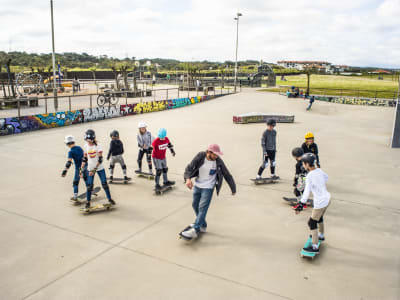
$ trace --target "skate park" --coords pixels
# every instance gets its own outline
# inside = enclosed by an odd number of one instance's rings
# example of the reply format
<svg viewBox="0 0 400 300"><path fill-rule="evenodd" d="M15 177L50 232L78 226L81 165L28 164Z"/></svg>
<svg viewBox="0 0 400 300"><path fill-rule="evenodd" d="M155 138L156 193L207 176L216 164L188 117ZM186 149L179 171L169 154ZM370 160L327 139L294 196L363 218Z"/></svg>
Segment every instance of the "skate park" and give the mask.
<svg viewBox="0 0 400 300"><path fill-rule="evenodd" d="M311 290L313 297L321 299L399 299L399 219L398 188L400 161L398 150L390 148L395 108L348 105L317 101L311 111L306 111L306 101L244 88L242 92L179 108L4 136L0 137L0 156L3 173L1 184L1 238L0 299L187 299L309 299ZM78 145L83 146L83 134L88 128L95 129L100 144L107 152L111 130L118 129L125 148L125 159L132 184L111 185L110 189L117 204L113 210L85 215L70 203L72 171L64 179L59 175L65 164L67 150L63 142L64 136L70 134L76 136ZM302 144L306 131L314 132L320 150L321 168L329 175L328 188L332 196L332 203L325 216L326 239L317 258L311 261L300 257L299 252L309 234L307 223L311 210L307 209L297 216L282 196L291 196L295 161L291 156L291 149ZM197 240L189 243L178 238L178 233L193 221L194 215L191 205L192 194L183 183L183 171L195 154L205 149L210 143L218 143L224 153L223 160L237 183L237 193L233 197L225 181L219 197L214 196L207 218L209 230ZM165 126L177 156L167 156L170 177L177 182L173 190L161 196L153 195L153 181L135 177L137 150L137 125L141 120L147 122L152 133ZM261 162L260 139L266 124L236 124L232 122L233 116L251 112L278 113L295 116L295 123L277 123L277 173L282 179L276 184L256 186L249 180L254 177ZM105 201L102 190L96 201ZM82 182L79 191L85 191ZM96 177L95 186L101 185Z"/></svg>

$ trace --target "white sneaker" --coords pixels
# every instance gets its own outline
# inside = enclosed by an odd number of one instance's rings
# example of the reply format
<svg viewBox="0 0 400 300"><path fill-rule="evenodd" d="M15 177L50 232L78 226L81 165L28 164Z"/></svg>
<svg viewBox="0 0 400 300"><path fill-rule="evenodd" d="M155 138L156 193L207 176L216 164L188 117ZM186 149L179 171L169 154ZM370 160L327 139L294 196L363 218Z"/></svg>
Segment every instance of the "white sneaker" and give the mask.
<svg viewBox="0 0 400 300"><path fill-rule="evenodd" d="M195 229L193 228L191 228L187 230L183 232L182 231L182 235L186 238L190 239L195 238L197 238L197 234Z"/></svg>
<svg viewBox="0 0 400 300"><path fill-rule="evenodd" d="M256 178L257 179L261 179L262 178L261 175L257 175Z"/></svg>
<svg viewBox="0 0 400 300"><path fill-rule="evenodd" d="M200 227L200 232L205 233L207 231L207 227ZM194 223L193 223L189 225L192 226L190 227L194 228Z"/></svg>

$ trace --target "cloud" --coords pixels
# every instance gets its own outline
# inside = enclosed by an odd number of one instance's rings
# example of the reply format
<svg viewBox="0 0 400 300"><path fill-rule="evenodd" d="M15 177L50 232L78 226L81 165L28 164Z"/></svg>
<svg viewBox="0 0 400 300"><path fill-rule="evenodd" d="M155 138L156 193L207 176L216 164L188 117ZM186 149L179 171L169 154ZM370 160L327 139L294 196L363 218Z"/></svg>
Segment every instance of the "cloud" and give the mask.
<svg viewBox="0 0 400 300"><path fill-rule="evenodd" d="M233 60L235 53L236 24L233 18L238 10L244 15L240 18L239 35L239 59L261 59L272 62L283 59L306 59L325 60L339 64L391 67L400 67L400 0L394 0L321 0L317 1L305 0L270 1L260 0L150 0L146 1L130 0L55 0L54 5L56 44L56 52L85 52L97 55L103 54L120 57L130 56L175 58L183 60ZM6 7L1 13L0 50L7 50L12 40L12 50L32 52L51 52L50 17L48 1L0 0L0 7Z"/></svg>

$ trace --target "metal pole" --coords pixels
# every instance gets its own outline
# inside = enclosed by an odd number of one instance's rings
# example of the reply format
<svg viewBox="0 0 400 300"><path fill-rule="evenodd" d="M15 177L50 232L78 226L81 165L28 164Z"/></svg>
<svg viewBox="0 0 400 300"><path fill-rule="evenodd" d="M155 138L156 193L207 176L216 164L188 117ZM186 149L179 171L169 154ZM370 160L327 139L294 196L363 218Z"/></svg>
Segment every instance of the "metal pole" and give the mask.
<svg viewBox="0 0 400 300"><path fill-rule="evenodd" d="M69 96L69 111L71 111L71 96Z"/></svg>
<svg viewBox="0 0 400 300"><path fill-rule="evenodd" d="M399 75L398 85L397 98L395 112L394 125L393 130L391 147L394 148L400 148L400 103L400 77Z"/></svg>
<svg viewBox="0 0 400 300"><path fill-rule="evenodd" d="M168 100L168 88L166 91L166 100Z"/></svg>
<svg viewBox="0 0 400 300"><path fill-rule="evenodd" d="M92 111L92 96L90 93L90 108Z"/></svg>
<svg viewBox="0 0 400 300"><path fill-rule="evenodd" d="M50 0L51 12L51 21L52 41L52 55L53 75L53 86L54 106L56 112L58 108L57 89L56 77L55 60L55 50L54 31L54 27L53 8L53 0Z"/></svg>
<svg viewBox="0 0 400 300"><path fill-rule="evenodd" d="M237 22L237 28L236 43L236 47L235 64L235 68L234 85L234 92L236 93L237 76L237 63L238 47L238 34L239 18L239 17L243 15L241 13L237 13L237 17L235 19Z"/></svg>
<svg viewBox="0 0 400 300"><path fill-rule="evenodd" d="M18 117L20 117L20 99L17 99L18 114Z"/></svg>

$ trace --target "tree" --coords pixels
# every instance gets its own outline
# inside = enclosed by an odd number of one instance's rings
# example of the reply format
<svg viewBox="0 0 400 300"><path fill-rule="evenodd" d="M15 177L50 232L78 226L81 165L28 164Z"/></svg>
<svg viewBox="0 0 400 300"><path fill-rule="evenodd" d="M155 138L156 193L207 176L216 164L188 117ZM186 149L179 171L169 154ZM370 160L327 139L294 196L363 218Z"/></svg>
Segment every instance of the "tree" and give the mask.
<svg viewBox="0 0 400 300"><path fill-rule="evenodd" d="M311 76L312 74L316 74L318 71L315 67L311 66L304 69L305 71L306 76L307 74L307 86L306 95L309 95L310 93L310 82Z"/></svg>
<svg viewBox="0 0 400 300"><path fill-rule="evenodd" d="M131 67L131 64L128 62L122 62L117 64L117 70L121 73L123 77L125 91L129 89L128 80L128 76L127 78L128 71Z"/></svg>

